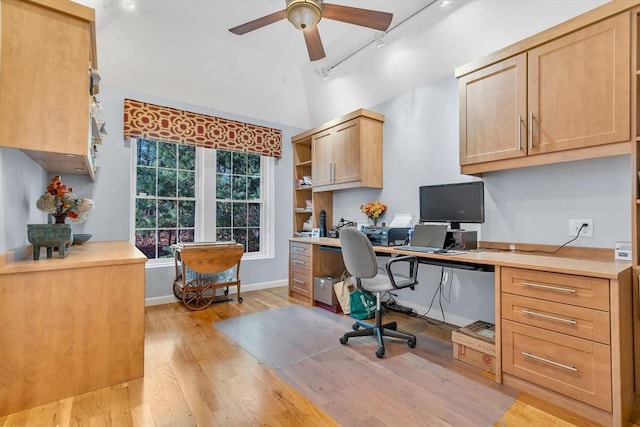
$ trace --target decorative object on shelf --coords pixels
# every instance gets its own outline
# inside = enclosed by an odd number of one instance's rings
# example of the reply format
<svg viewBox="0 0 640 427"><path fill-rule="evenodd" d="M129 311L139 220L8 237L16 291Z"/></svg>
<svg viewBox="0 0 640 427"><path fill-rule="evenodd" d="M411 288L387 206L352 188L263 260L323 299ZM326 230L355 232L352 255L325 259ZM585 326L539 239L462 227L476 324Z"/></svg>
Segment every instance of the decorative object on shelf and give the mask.
<svg viewBox="0 0 640 427"><path fill-rule="evenodd" d="M81 245L88 241L92 236L92 234L78 233L73 233L72 239L72 245Z"/></svg>
<svg viewBox="0 0 640 427"><path fill-rule="evenodd" d="M383 215L387 208L387 206L379 201L373 201L375 202L370 202L365 205L364 204L360 206L360 210L367 216L374 226L376 226L379 218Z"/></svg>
<svg viewBox="0 0 640 427"><path fill-rule="evenodd" d="M45 192L37 202L37 208L50 214L55 218L55 224L64 224L67 217L69 218L71 223L81 223L86 220L88 212L94 208L94 202L90 199L78 197L72 188L62 183L60 176L56 175L52 179Z"/></svg>
<svg viewBox="0 0 640 427"><path fill-rule="evenodd" d="M58 248L59 258L64 258L67 244L71 243L72 237L71 224L27 224L28 241L33 245L33 260L39 260L41 248L46 246L47 258L52 258L54 246Z"/></svg>

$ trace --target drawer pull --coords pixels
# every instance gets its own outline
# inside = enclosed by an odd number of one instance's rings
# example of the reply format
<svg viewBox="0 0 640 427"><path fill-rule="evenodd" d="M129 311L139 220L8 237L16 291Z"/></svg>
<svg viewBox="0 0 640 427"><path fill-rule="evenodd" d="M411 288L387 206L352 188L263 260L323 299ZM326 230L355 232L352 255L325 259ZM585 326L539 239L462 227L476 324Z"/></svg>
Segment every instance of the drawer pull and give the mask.
<svg viewBox="0 0 640 427"><path fill-rule="evenodd" d="M299 260L294 259L293 261L292 259L292 263L302 265L306 265L306 262Z"/></svg>
<svg viewBox="0 0 640 427"><path fill-rule="evenodd" d="M524 281L520 283L524 286L527 286L531 287L538 288L555 291L569 293L577 293L576 289L570 288L552 286L535 283L531 282Z"/></svg>
<svg viewBox="0 0 640 427"><path fill-rule="evenodd" d="M574 372L578 372L578 369L572 366L565 365L548 359L537 356L531 353L526 352L522 352L522 355L526 357L532 358L536 360L550 364L554 366L558 367Z"/></svg>
<svg viewBox="0 0 640 427"><path fill-rule="evenodd" d="M298 279L293 279L294 282L301 284L305 284L305 281Z"/></svg>
<svg viewBox="0 0 640 427"><path fill-rule="evenodd" d="M298 252L305 252L307 249L303 247L294 246L293 248L292 246L293 251Z"/></svg>
<svg viewBox="0 0 640 427"><path fill-rule="evenodd" d="M549 315L532 311L526 309L522 309L521 312L526 315L530 315L556 321L575 325L578 321L571 319L567 319L559 317Z"/></svg>

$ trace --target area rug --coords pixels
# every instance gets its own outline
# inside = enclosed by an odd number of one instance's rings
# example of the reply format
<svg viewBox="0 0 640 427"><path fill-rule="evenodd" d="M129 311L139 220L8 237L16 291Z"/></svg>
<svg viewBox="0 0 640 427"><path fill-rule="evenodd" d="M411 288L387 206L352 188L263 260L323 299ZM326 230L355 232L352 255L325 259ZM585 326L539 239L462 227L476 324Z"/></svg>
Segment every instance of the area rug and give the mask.
<svg viewBox="0 0 640 427"><path fill-rule="evenodd" d="M412 426L493 426L514 402L513 397L429 361L423 355L428 352L429 347L450 345L422 335L418 335L418 346L410 351L404 343L393 341L387 342L385 358L375 358L375 339L351 339L347 345L339 345L339 337L351 328L353 320L347 316L339 316L319 308L310 308L294 305L213 323L216 327L261 362L275 369L278 376L296 389L340 424L347 426L395 425Z"/></svg>
<svg viewBox="0 0 640 427"><path fill-rule="evenodd" d="M274 369L282 368L333 348L340 346L339 337L353 325L353 320L347 316L337 316L333 313L317 307L309 308L297 305L292 305L217 322L213 325L261 362Z"/></svg>

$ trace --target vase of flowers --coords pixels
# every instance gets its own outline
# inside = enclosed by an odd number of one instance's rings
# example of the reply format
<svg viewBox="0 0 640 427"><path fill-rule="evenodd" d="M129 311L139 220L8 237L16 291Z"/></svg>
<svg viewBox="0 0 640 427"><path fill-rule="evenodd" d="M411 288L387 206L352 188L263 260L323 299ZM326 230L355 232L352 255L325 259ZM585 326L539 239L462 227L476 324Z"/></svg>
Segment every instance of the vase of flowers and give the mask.
<svg viewBox="0 0 640 427"><path fill-rule="evenodd" d="M45 192L38 200L36 206L41 210L48 213L54 217L56 224L65 223L66 218L69 218L71 223L83 223L87 218L88 212L92 210L94 206L94 202L90 199L78 197L73 188L69 187L62 182L60 176L55 175L52 179Z"/></svg>
<svg viewBox="0 0 640 427"><path fill-rule="evenodd" d="M373 224L375 226L377 225L379 218L383 215L387 208L387 206L379 201L374 201L360 206L361 211L364 213Z"/></svg>

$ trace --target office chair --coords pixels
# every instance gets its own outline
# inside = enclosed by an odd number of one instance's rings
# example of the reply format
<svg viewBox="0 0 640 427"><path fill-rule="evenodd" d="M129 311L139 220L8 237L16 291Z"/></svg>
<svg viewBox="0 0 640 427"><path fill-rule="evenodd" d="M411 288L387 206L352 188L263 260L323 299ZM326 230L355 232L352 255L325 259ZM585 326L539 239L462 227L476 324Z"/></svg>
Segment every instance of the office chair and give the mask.
<svg viewBox="0 0 640 427"><path fill-rule="evenodd" d="M385 351L383 337L386 336L404 339L410 348L415 348L417 338L413 335L397 331L396 321L382 325L381 298L381 293L409 287L412 289L417 283L418 261L416 256L400 256L391 258L386 265L386 274L379 274L376 256L371 243L367 236L354 228L345 228L340 231L340 240L343 258L346 269L356 280L356 287L366 292L374 293L376 297L375 325L357 319L353 326L353 331L347 332L340 338L340 344L346 344L349 338L363 336L375 336L378 343L378 348L375 353L378 358L383 358ZM401 261L410 263L410 277L392 273L392 265Z"/></svg>

